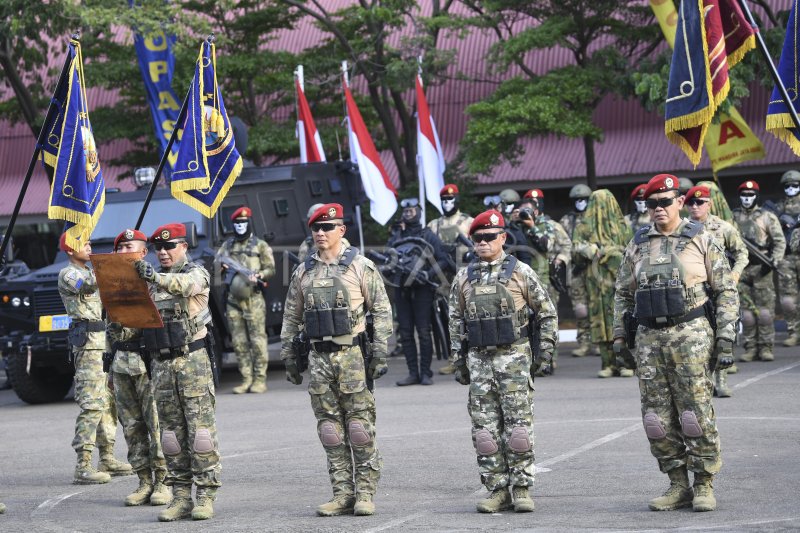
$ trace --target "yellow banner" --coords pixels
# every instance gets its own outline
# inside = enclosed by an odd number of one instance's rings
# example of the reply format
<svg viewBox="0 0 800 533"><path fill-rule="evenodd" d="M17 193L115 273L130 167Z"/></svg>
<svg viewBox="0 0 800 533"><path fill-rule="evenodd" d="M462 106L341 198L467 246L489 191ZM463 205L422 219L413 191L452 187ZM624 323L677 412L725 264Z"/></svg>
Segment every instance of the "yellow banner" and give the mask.
<svg viewBox="0 0 800 533"><path fill-rule="evenodd" d="M715 173L723 169L745 161L765 158L765 151L763 145L736 109L731 106L730 115L722 112L718 113L719 123L711 123L703 144L707 151L712 165L712 169ZM678 16L673 0L650 0L650 5L656 17L664 35L671 48L674 46Z"/></svg>

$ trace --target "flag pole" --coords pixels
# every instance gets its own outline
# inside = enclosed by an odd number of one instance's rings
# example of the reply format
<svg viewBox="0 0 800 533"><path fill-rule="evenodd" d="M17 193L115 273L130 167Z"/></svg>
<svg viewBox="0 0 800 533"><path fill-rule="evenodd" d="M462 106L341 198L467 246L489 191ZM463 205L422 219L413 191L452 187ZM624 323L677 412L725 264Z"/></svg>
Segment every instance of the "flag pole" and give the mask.
<svg viewBox="0 0 800 533"><path fill-rule="evenodd" d="M768 66L773 79L786 105L795 127L800 131L800 120L785 86L774 64L755 20L746 0L738 0L740 6L744 12L751 26L755 32L756 39L759 50L762 54Z"/></svg>
<svg viewBox="0 0 800 533"><path fill-rule="evenodd" d="M364 252L364 240L363 227L360 202L355 202L355 209L356 223L358 228L360 248ZM344 84L349 87L348 66L347 60L343 60L341 67ZM348 134L350 129L349 118L348 116ZM352 159L352 146L350 146L351 154L351 161ZM345 104L345 115L347 118L346 106Z"/></svg>
<svg viewBox="0 0 800 533"><path fill-rule="evenodd" d="M417 136L417 155L416 160L419 185L419 200L421 208L421 222L423 229L426 225L426 196L423 167L419 152L419 133ZM422 84L422 80L421 76L422 72L422 58L421 54L418 58L418 75L420 79L420 84ZM417 116L417 131L420 132L419 113L419 109L417 109L416 118Z"/></svg>
<svg viewBox="0 0 800 533"><path fill-rule="evenodd" d="M170 154L171 148L175 141L180 125L186 117L188 103L191 93L191 86L182 104L178 117L175 122L170 138L159 163L153 182L152 182L134 229L139 231L145 215L160 179L162 173ZM210 45L216 40L212 32L207 39Z"/></svg>
<svg viewBox="0 0 800 533"><path fill-rule="evenodd" d="M64 81L68 75L70 59L67 52L65 61L49 104L45 118L36 141L36 145L27 170L22 186L9 222L0 245L0 269L5 265L5 253L10 241L12 233L31 179L34 171L36 163L46 136L46 129L48 124L52 119L54 114L57 110L57 103L55 99L55 95L58 88ZM80 31L71 35L71 40L79 41L80 37Z"/></svg>

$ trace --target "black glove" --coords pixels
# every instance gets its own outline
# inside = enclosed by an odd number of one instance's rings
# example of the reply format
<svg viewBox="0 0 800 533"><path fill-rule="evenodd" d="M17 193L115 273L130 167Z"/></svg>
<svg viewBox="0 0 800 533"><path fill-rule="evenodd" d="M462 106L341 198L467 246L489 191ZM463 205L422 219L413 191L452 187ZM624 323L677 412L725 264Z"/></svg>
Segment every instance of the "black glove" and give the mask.
<svg viewBox="0 0 800 533"><path fill-rule="evenodd" d="M284 360L285 367L286 371L287 381L288 381L295 385L300 385L303 381L303 377L298 369L296 358L292 357Z"/></svg>
<svg viewBox="0 0 800 533"><path fill-rule="evenodd" d="M552 374L552 349L547 350L540 350L538 365L538 372L546 376Z"/></svg>
<svg viewBox="0 0 800 533"><path fill-rule="evenodd" d="M384 375L388 372L388 367L387 363L386 358L380 357L373 357L370 363L368 371L370 376L372 380L378 379Z"/></svg>
<svg viewBox="0 0 800 533"><path fill-rule="evenodd" d="M544 235L537 238L534 237L532 243L535 248L541 252L546 253L548 248L549 240L547 236Z"/></svg>
<svg viewBox="0 0 800 533"><path fill-rule="evenodd" d="M142 260L139 260L134 263L137 273L141 279L150 282L156 282L156 273L153 265L146 261Z"/></svg>
<svg viewBox="0 0 800 533"><path fill-rule="evenodd" d="M469 385L471 381L470 378L469 371L467 367L466 358L458 358L453 364L455 369L454 374L455 380L459 383L463 385Z"/></svg>
<svg viewBox="0 0 800 533"><path fill-rule="evenodd" d="M723 339L717 339L713 353L712 359L716 359L716 364L714 370L723 370L733 366L734 362L733 354L732 341Z"/></svg>
<svg viewBox="0 0 800 533"><path fill-rule="evenodd" d="M618 368L629 368L629 363L632 363L633 357L629 349L625 340L621 338L618 338L614 340L612 348L615 355L615 363Z"/></svg>
<svg viewBox="0 0 800 533"><path fill-rule="evenodd" d="M430 279L427 271L423 270L419 270L416 274L416 282L423 285L428 284Z"/></svg>

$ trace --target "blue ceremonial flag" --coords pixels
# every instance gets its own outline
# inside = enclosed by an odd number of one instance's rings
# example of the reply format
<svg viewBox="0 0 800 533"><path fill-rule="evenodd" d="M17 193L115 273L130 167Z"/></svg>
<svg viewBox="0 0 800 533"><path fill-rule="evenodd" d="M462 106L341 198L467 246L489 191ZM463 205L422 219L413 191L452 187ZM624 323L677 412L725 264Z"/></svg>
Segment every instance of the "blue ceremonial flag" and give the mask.
<svg viewBox="0 0 800 533"><path fill-rule="evenodd" d="M800 37L798 33L800 26L797 19L798 15L798 0L793 1L786 31L785 39L778 67L778 73L791 99L791 106L799 113L797 98L800 93L800 70L798 66L798 54L800 54ZM776 85L773 90L767 110L766 129L788 145L796 155L800 156L800 133L794 125L786 103Z"/></svg>
<svg viewBox="0 0 800 533"><path fill-rule="evenodd" d="M70 248L79 249L87 242L103 210L105 198L105 189L96 146L88 114L81 49L78 40L70 40L67 53L66 76L62 76L54 95L55 104L58 108L52 119L43 126L47 132L42 152L42 159L45 165L52 168L53 174L48 212L48 218L68 221L66 243Z"/></svg>
<svg viewBox="0 0 800 533"><path fill-rule="evenodd" d="M167 35L163 29L144 35L134 32L134 44L140 69L144 83L157 138L160 144L162 155L166 148L179 114L181 104L171 86L173 77L175 60L173 50L176 39L174 35ZM169 167L173 168L179 149L180 133L172 145L168 159ZM130 0L130 5L134 7L134 0Z"/></svg>
<svg viewBox="0 0 800 533"><path fill-rule="evenodd" d="M202 44L193 79L187 97L187 114L181 143L171 180L171 190L174 197L211 219L228 191L241 172L243 161L235 146L232 129L217 82L214 44L206 40Z"/></svg>

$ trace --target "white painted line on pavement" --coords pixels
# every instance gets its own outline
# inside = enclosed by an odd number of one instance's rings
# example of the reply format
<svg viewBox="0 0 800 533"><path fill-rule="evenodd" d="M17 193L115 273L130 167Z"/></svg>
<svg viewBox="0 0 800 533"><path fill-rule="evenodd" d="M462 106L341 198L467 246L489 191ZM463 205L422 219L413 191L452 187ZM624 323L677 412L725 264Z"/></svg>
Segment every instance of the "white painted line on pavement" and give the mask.
<svg viewBox="0 0 800 533"><path fill-rule="evenodd" d="M81 490L76 492L63 494L47 500L38 506L31 514L32 518L34 516L46 515L57 505L61 502L73 496L80 494L85 491Z"/></svg>
<svg viewBox="0 0 800 533"><path fill-rule="evenodd" d="M792 364L779 368L757 375L733 386L732 385L732 389L739 389L750 385L768 377L789 370L798 366L800 366L800 361Z"/></svg>
<svg viewBox="0 0 800 533"><path fill-rule="evenodd" d="M638 429L642 429L641 421L609 434L565 453L544 461L536 463L537 469L541 467L548 467L571 458L582 453L622 437Z"/></svg>
<svg viewBox="0 0 800 533"><path fill-rule="evenodd" d="M424 512L414 514L410 515L393 520L389 521L382 525L374 528L367 529L364 533L375 533L399 526L409 521L413 520L427 514Z"/></svg>

